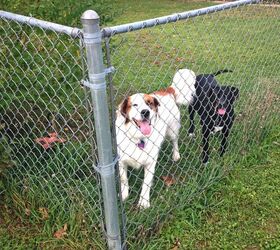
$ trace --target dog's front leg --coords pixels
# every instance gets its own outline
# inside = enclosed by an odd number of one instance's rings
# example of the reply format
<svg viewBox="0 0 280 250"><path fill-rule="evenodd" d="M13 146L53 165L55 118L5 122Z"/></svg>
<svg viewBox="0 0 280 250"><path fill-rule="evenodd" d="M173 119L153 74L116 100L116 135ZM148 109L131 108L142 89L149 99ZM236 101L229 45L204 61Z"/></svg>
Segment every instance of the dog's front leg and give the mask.
<svg viewBox="0 0 280 250"><path fill-rule="evenodd" d="M194 119L195 111L193 106L192 105L191 103L188 107L190 122L190 126L188 130L189 137L193 138L195 136L194 131L195 130Z"/></svg>
<svg viewBox="0 0 280 250"><path fill-rule="evenodd" d="M150 207L150 191L152 184L155 171L156 160L153 163L148 165L144 167L144 178L142 186L142 188L138 205L141 208L145 209Z"/></svg>
<svg viewBox="0 0 280 250"><path fill-rule="evenodd" d="M180 126L180 122L176 120L173 124L172 127L167 129L167 135L171 138L173 145L173 153L172 158L175 162L179 160L180 158L179 148L178 143L178 137Z"/></svg>
<svg viewBox="0 0 280 250"><path fill-rule="evenodd" d="M119 164L119 171L121 186L121 198L123 201L127 199L129 195L129 187L127 175L127 166L120 161Z"/></svg>
<svg viewBox="0 0 280 250"><path fill-rule="evenodd" d="M210 131L207 124L204 124L202 127L202 137L203 135L202 142L202 148L203 152L202 153L202 161L203 163L207 163L209 159L209 143Z"/></svg>
<svg viewBox="0 0 280 250"><path fill-rule="evenodd" d="M229 114L232 115L228 117L226 121L225 125L222 130L222 136L220 152L220 153L221 158L224 154L227 148L227 146L228 142L227 144L228 137L230 133L230 131L233 125L234 119L234 114Z"/></svg>
<svg viewBox="0 0 280 250"><path fill-rule="evenodd" d="M174 162L175 160L175 162L179 160L180 158L180 156L178 144L178 140L177 138L173 140L173 154L172 158Z"/></svg>

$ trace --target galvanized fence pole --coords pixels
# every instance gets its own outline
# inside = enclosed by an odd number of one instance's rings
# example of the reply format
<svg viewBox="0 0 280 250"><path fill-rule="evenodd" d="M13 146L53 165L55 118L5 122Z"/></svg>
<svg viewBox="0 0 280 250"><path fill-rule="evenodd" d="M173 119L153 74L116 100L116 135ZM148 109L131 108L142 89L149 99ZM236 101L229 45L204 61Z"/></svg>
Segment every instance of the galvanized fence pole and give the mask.
<svg viewBox="0 0 280 250"><path fill-rule="evenodd" d="M109 249L121 249L121 242L118 211L116 186L115 177L115 161L113 160L111 134L110 129L109 113L106 90L105 70L104 68L102 50L102 38L99 25L99 16L95 11L89 10L84 12L81 18L83 29L84 41L86 50L87 62L89 78L89 82L83 84L90 88L93 104L96 136L97 141L99 164L96 170L100 173L104 206L104 211L107 241Z"/></svg>

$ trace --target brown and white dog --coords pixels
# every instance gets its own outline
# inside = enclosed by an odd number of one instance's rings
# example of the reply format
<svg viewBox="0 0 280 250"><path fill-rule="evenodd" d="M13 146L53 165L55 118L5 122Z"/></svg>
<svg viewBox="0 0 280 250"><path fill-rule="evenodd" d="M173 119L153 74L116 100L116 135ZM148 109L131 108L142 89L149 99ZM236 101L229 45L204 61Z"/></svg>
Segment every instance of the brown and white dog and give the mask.
<svg viewBox="0 0 280 250"><path fill-rule="evenodd" d="M173 161L179 160L180 156L178 149L178 136L180 125L180 113L175 101L174 94L167 92L162 95L161 93L147 94L138 93L126 98L120 105L117 112L116 125L116 131L119 159L119 168L121 183L121 194L123 200L127 199L129 194L129 188L127 174L127 167L129 166L137 169L144 167L144 178L138 206L141 208L148 208L150 205L150 191L152 184L157 160L161 146L166 136L169 136L173 143Z"/></svg>
<svg viewBox="0 0 280 250"><path fill-rule="evenodd" d="M121 192L122 200L128 199L129 193L129 188L127 174L127 170L128 166L138 169L144 167L144 178L138 204L139 208L146 208L150 207L150 191L152 184L159 152L162 144L166 137L170 138L173 144L173 152L172 159L177 162L180 158L178 146L178 137L180 126L180 112L176 103L181 104L187 102L186 98L192 99L188 94L190 90L187 83L184 87L181 80L179 85L173 84L166 89L149 94L138 93L128 97L120 104L117 111L116 124L116 132L119 160L119 169L121 184ZM195 85L192 82L190 86Z"/></svg>

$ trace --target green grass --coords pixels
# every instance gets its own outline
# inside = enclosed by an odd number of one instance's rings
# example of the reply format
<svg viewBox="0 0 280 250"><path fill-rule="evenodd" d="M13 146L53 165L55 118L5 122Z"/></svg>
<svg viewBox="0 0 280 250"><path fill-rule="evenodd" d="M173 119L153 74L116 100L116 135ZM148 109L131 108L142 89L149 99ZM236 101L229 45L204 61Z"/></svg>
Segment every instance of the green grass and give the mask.
<svg viewBox="0 0 280 250"><path fill-rule="evenodd" d="M280 171L279 162L280 158L279 149L279 125L270 134L258 148L256 148L235 167L226 178L215 184L209 189L201 195L199 199L190 203L186 209L179 213L161 230L160 235L154 238L146 247L146 249L169 249L179 245L184 249L279 249L280 241L280 210L279 191Z"/></svg>
<svg viewBox="0 0 280 250"><path fill-rule="evenodd" d="M199 73L206 73L225 68L233 69L235 73L218 76L220 82L234 85L240 89L240 97L236 105L237 118L230 139L229 150L221 160L217 155L219 139L213 137L211 145L211 163L206 167L201 165L199 156L201 139L197 123L197 138L192 141L187 137L188 119L186 108L181 107L182 125L180 133L180 147L181 159L177 164L170 161L171 147L168 142L163 145L157 167L152 194L152 207L144 212L135 209L143 176L142 171L130 171L131 196L124 206L127 218L128 246L132 249L169 249L180 243L183 249L218 248L277 247L278 224L279 204L276 187L279 182L279 155L277 151L279 132L279 84L280 79L278 45L279 9L256 6L250 6L200 17L189 20L112 37L110 41L112 65L117 69L113 77L115 102L119 103L124 96L138 92L150 92L168 86L176 70L185 66ZM80 80L84 78L86 73L81 64L79 42L62 35L25 28L4 21L0 33L7 38L0 52L4 56L0 87L4 94L0 109L5 114L1 119L1 133L8 127L6 132L12 143L7 147L6 140L1 142L3 148L9 148L5 155L5 167L7 163L7 154L13 157L12 168L7 171L0 187L3 192L0 213L0 239L6 249L26 249L33 248L56 249L104 249L100 219L99 182L92 170L93 158L88 156L96 153L91 126L91 114L86 114L90 107L86 101L87 93L80 86ZM120 14L109 24L113 25L208 6L210 2L160 1L122 1L114 3ZM49 128L46 115L53 114L54 123L51 129L67 140L67 144L46 153L34 142L35 138L45 135ZM60 240L53 237L54 232L61 228L67 223L67 236ZM166 187L160 177L171 174L176 181L172 187ZM10 50L12 57L6 56ZM229 173L228 178L221 179Z"/></svg>
<svg viewBox="0 0 280 250"><path fill-rule="evenodd" d="M222 75L218 78L220 82L234 85L240 89L240 97L236 108L238 116L230 140L229 152L222 161L217 157L218 140L212 140L212 158L211 163L206 169L200 166L199 158L201 141L199 137L194 141L190 141L187 137L188 116L182 107L182 126L180 134L180 151L183 156L180 162L175 164L170 161L170 149L164 147L159 159L152 196L155 207L142 213L136 218L136 213L130 208L138 199L137 193L142 179L134 170L131 179L132 192L133 196L126 206L127 214L128 240L133 249L145 245L145 237L156 234L160 227L160 221L164 221L167 215L176 217L177 212L184 211L184 203L188 203L191 199L215 182L235 166L239 164L242 158L253 152L252 148L262 142L269 134L270 129L280 121L275 115L279 107L279 90L277 86L279 81L278 60L275 51L278 40L274 30L279 28L279 22L275 21L275 15L279 14L278 10L269 9L258 6L250 6L235 10L218 13L189 20L174 24L170 24L117 36L111 38L112 51L111 60L116 69L113 80L116 90L116 102L119 103L124 96L139 92L151 92L169 85L175 71L179 68L188 67L198 73L213 72L219 69L226 68L233 69L235 73ZM159 177L172 174L177 180L177 184L167 190ZM153 7L144 6L145 17L150 18L149 13ZM133 244L134 238L129 236L141 234L141 241ZM132 17L128 12L123 21L130 21ZM261 158L254 158L250 162L256 164Z"/></svg>
<svg viewBox="0 0 280 250"><path fill-rule="evenodd" d="M244 157L240 163L236 165L227 177L190 202L185 202L183 209L173 215L172 219L164 226L156 236L146 242L145 249L170 249L179 243L183 249L277 249L280 242L280 231L279 225L280 221L279 185L280 175L279 162L280 158L279 151L279 125L269 135L258 147L253 148L251 153ZM22 215L15 215L13 210L6 205L1 206L1 217L0 236L2 244L8 249L25 249L43 246L47 249L84 249L91 245L90 239L65 239L60 241L51 238L52 233L46 234L46 230L42 232L42 224L35 225L22 221Z"/></svg>

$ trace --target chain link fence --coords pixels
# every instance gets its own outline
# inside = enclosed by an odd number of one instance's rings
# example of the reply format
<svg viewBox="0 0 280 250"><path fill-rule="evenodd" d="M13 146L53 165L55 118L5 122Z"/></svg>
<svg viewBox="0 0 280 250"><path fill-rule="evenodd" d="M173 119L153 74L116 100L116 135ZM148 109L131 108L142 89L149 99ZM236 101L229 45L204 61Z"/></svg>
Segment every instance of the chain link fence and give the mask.
<svg viewBox="0 0 280 250"><path fill-rule="evenodd" d="M22 216L35 224L43 223L51 235L62 229L71 228L69 236L75 238L93 239L92 246L96 247L105 248L102 231L102 215L99 177L93 170L96 160L96 143L93 122L93 110L89 91L81 85L81 79L85 78L86 73L81 36L79 30L73 29L57 32L54 25L45 22L45 27L35 19L17 16L18 22L2 16L0 25L1 55L1 105L0 109L1 139L1 158L7 160L0 165L5 175L4 190L7 204L17 209Z"/></svg>
<svg viewBox="0 0 280 250"><path fill-rule="evenodd" d="M168 88L175 82L174 76L179 69L191 69L196 75L209 74L226 69L233 71L215 76L220 86L231 86L239 91L239 97L234 101L235 119L231 128L229 114L224 125L230 130L226 152L223 157L219 156L223 134L227 133L225 129L213 135L208 135L202 128L217 122L217 117L209 107L208 98L228 98L233 102L226 89L222 89L222 93L216 93L215 87L211 97L207 88L201 87L202 94L195 92L198 96L193 102L194 109L202 115L195 114L195 137L190 137L190 121L188 105L179 105L181 116L180 122L179 143L180 160L175 162L172 156L172 141L165 140L160 147L152 180L146 177L151 170L143 162L151 155L154 160L153 149L149 149L149 143L158 145L153 137L142 140L147 150L138 148L141 141L135 131L135 138L129 133L130 125L118 113L116 117L124 122L117 124L120 135L117 142L123 158L124 168L128 167L128 183L125 177L125 170L121 169L122 194L126 198L122 212L125 216L125 225L128 248L145 247L146 240L160 231L163 222L168 218L176 218L176 212L187 210L190 200L226 174L255 147L264 140L269 132L279 121L278 111L279 107L279 53L276 52L279 39L279 25L276 21L280 14L278 6L258 4L233 8L219 12L216 7L211 14L209 8L205 11L189 12L186 20L178 21L184 17L179 15L159 18L154 21L150 20L124 26L105 28L111 48L110 53L110 64L117 68L112 80L114 103L120 104L119 109L121 113L123 103L130 95L131 109L125 116L133 119L134 105L138 105L137 110L150 109L135 97L136 92L150 94L160 101L159 112L170 112L169 116L164 116L165 121L177 115L172 112L172 101L165 103L164 96L170 93ZM209 136L209 161L207 165L203 164L203 137ZM146 209L139 209L144 188L150 195L150 207ZM181 76L189 86L188 91L192 91L191 76L180 72ZM154 126L153 130L160 130L158 137L165 137L164 127ZM126 137L138 145L137 149L125 141ZM149 156L138 154L134 152L143 150ZM140 170L134 160L144 164ZM196 90L205 83L198 81ZM149 192L145 186L145 180L150 188ZM134 115L135 119L141 120L140 116ZM128 187L130 195L126 199ZM209 76L208 83L213 84ZM163 89L165 93L157 93ZM180 90L185 91L183 86Z"/></svg>
<svg viewBox="0 0 280 250"><path fill-rule="evenodd" d="M118 200L123 248L134 249L144 249L151 237L155 237L167 219L174 219L177 212L187 210L192 199L226 174L264 140L271 130L279 124L279 82L280 78L279 63L279 28L280 9L277 4L265 3L249 4L255 1L240 1L208 8L126 25L102 29L104 60L107 68L116 70L107 75L109 107L111 116L112 134L117 133L117 139L113 136L114 154L119 155L118 176L120 180ZM80 237L91 241L90 247L105 249L102 205L103 199L100 190L100 176L94 169L98 156L93 113L97 107L93 107L90 89L81 85L81 80L86 79L88 74L84 44L85 34L79 29L59 32L8 19L1 15L1 107L1 152L5 169L5 191L7 202L15 206L35 223L44 222L53 233L67 224L70 228L69 237ZM218 86L209 75L220 70L230 71L215 76ZM221 143L226 132L228 127L227 146ZM220 156L220 148L226 148L224 155ZM178 98L184 93L183 104ZM176 139L178 139L178 151L176 154ZM235 119L233 119L231 106L234 110ZM192 119L195 130L190 127ZM178 71L186 68L192 71Z"/></svg>

